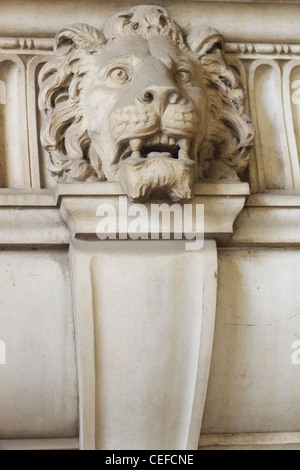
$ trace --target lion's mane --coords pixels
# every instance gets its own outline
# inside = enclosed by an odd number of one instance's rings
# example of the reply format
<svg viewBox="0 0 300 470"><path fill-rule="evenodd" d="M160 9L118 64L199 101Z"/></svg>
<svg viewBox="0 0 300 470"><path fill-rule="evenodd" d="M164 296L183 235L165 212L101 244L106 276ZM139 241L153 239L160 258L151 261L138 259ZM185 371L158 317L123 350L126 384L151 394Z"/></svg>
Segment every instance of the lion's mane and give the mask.
<svg viewBox="0 0 300 470"><path fill-rule="evenodd" d="M245 113L245 96L237 74L229 67L224 58L222 37L214 30L202 31L195 35L185 35L162 7L135 7L127 12L116 15L108 22L102 32L86 24L79 24L68 27L58 33L55 39L55 57L43 66L39 76L39 106L44 118L41 139L42 145L50 154L49 170L61 181L105 180L105 176L101 167L101 162L95 163L82 97L88 74L93 62L93 55L106 47L111 42L123 37L139 36L147 39L154 35L162 35L178 47L200 66L208 99L207 131L198 153L199 176L203 177L233 180L237 179L247 165L252 144L254 132L253 124Z"/></svg>

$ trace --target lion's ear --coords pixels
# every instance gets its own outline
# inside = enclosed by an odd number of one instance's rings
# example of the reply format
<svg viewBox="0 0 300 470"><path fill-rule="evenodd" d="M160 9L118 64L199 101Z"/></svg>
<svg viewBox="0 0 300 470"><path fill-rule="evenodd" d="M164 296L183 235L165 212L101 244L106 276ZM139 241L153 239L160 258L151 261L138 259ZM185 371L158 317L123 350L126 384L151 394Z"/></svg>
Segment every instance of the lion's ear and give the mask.
<svg viewBox="0 0 300 470"><path fill-rule="evenodd" d="M212 28L202 28L201 30L197 29L190 31L186 39L187 43L189 47L199 58L206 54L214 54L221 55L223 51L224 45L224 40L221 34L216 30Z"/></svg>
<svg viewBox="0 0 300 470"><path fill-rule="evenodd" d="M106 41L102 32L86 24L82 23L71 25L58 32L55 38L55 47L54 47L56 55L64 55L68 53L73 48L94 48L98 47L106 42Z"/></svg>

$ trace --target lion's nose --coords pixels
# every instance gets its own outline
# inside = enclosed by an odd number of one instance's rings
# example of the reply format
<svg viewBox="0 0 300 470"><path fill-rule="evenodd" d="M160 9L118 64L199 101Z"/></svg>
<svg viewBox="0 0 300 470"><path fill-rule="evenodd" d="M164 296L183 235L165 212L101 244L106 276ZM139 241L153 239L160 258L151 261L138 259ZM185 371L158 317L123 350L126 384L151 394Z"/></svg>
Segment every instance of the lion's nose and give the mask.
<svg viewBox="0 0 300 470"><path fill-rule="evenodd" d="M150 103L154 101L154 96L153 92L147 91L145 91L142 95L142 101L145 103Z"/></svg>
<svg viewBox="0 0 300 470"><path fill-rule="evenodd" d="M159 89L159 88L155 90L154 89L150 89L144 90L144 91L141 95L141 101L146 104L149 104L155 101L159 102L161 104L170 104L174 105L179 103L181 99L181 95L179 91L175 89Z"/></svg>

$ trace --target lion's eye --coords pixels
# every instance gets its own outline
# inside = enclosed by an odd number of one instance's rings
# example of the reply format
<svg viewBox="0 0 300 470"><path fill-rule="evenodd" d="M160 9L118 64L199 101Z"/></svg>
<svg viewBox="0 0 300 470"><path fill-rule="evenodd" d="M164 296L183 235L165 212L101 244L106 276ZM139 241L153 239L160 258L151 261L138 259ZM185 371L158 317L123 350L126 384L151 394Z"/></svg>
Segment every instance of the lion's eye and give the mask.
<svg viewBox="0 0 300 470"><path fill-rule="evenodd" d="M175 76L176 81L182 83L189 83L191 80L192 76L190 71L185 69L182 69L177 72Z"/></svg>
<svg viewBox="0 0 300 470"><path fill-rule="evenodd" d="M126 69L119 67L112 69L108 74L109 79L114 82L117 83L122 84L127 82L131 79L130 78L129 74Z"/></svg>

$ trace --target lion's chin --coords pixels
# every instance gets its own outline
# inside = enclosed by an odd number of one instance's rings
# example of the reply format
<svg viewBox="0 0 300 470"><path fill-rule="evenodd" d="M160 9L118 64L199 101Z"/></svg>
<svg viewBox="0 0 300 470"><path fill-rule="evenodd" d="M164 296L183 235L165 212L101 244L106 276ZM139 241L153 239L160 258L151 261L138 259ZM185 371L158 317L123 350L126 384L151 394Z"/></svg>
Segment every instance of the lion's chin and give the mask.
<svg viewBox="0 0 300 470"><path fill-rule="evenodd" d="M167 196L173 201L177 202L193 198L193 188L196 172L196 163L192 160L177 160L169 158L154 158L152 159L130 159L120 163L118 171L118 178L130 199L135 202L144 200L151 196L159 198Z"/></svg>

